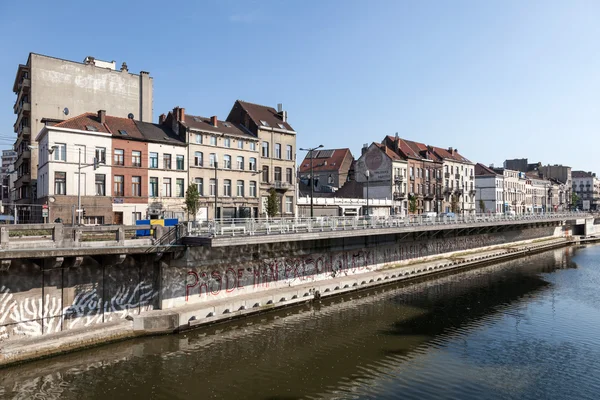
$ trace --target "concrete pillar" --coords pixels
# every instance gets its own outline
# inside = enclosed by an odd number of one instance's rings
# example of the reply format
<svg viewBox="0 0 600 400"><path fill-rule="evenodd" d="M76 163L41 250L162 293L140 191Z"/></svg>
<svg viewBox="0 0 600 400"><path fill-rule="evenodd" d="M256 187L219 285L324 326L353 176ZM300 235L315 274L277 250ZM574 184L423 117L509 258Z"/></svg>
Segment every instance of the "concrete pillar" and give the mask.
<svg viewBox="0 0 600 400"><path fill-rule="evenodd" d="M56 224L54 225L53 234L53 239L55 246L60 247L62 247L62 245L64 241L64 232L63 225L61 224Z"/></svg>
<svg viewBox="0 0 600 400"><path fill-rule="evenodd" d="M73 242L74 247L79 247L82 237L82 230L77 228L73 230L75 231L74 232L73 238L74 244Z"/></svg>
<svg viewBox="0 0 600 400"><path fill-rule="evenodd" d="M125 238L125 234L124 227L122 226L120 226L117 231L117 238L116 238L119 245L124 245Z"/></svg>
<svg viewBox="0 0 600 400"><path fill-rule="evenodd" d="M9 245L9 232L7 228L5 227L1 227L0 230L0 248L3 249L7 249Z"/></svg>

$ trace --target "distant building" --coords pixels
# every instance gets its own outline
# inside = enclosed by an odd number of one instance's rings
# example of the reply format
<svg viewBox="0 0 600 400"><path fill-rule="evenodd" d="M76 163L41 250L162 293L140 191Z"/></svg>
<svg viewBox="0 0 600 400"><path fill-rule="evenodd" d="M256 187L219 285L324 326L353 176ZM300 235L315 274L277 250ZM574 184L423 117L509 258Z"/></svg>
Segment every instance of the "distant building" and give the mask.
<svg viewBox="0 0 600 400"><path fill-rule="evenodd" d="M2 178L2 189L0 192L3 206L11 202L15 199L10 194L15 192L11 190L16 177L14 171L14 166L17 159L17 152L10 150L3 150L0 171L0 175Z"/></svg>
<svg viewBox="0 0 600 400"><path fill-rule="evenodd" d="M475 187L474 163L469 160L460 154L457 149L451 147L447 149L431 146L429 146L431 151L443 162L443 204L442 209L446 212L453 212L463 214L472 214L476 212L475 203L475 196L476 192Z"/></svg>
<svg viewBox="0 0 600 400"><path fill-rule="evenodd" d="M535 163L528 163L527 157L522 159L517 159L505 160L504 164L504 168L511 170L523 172L527 172L536 171L541 166L541 162Z"/></svg>
<svg viewBox="0 0 600 400"><path fill-rule="evenodd" d="M597 178L595 173L582 171L572 171L572 191L576 194L578 199L577 204L573 204L580 209L586 211L591 210L595 211L600 210L600 180Z"/></svg>
<svg viewBox="0 0 600 400"><path fill-rule="evenodd" d="M109 115L127 118L130 114L137 120L152 122L153 92L153 81L148 72L136 74L129 73L125 62L118 71L114 61L107 62L88 57L81 63L38 54L30 53L26 64L19 65L14 82L13 91L17 97L13 110L17 116L14 126L14 131L17 135L14 147L18 154L15 166L17 177L15 184L17 202L21 204L31 204L36 202L39 195L35 192L38 162L35 138L44 126L43 119L59 121L93 110L106 109Z"/></svg>
<svg viewBox="0 0 600 400"><path fill-rule="evenodd" d="M306 157L299 166L299 178L304 184L308 185L312 182L314 192L334 192L346 183L349 178L349 171L354 160L352 154L347 147L342 149L321 149L313 151L313 154L307 153ZM314 175L311 180L311 170ZM312 162L312 170L311 167L311 160Z"/></svg>
<svg viewBox="0 0 600 400"><path fill-rule="evenodd" d="M539 166L538 170L541 177L546 179L555 180L559 186L558 195L558 204L554 203L558 211L569 209L571 207L572 185L572 180L571 167L556 164L554 165Z"/></svg>

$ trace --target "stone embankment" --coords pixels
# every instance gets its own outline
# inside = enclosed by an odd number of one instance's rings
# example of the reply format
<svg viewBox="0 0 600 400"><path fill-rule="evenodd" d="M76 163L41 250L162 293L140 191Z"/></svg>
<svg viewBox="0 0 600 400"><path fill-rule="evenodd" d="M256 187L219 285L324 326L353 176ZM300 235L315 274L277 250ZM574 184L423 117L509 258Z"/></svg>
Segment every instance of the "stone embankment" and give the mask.
<svg viewBox="0 0 600 400"><path fill-rule="evenodd" d="M7 365L85 348L91 346L139 336L172 333L229 320L323 298L427 276L446 273L467 268L474 268L484 264L525 256L529 254L571 244L574 240L553 237L518 243L513 243L449 254L423 261L410 262L373 271L349 275L342 273L325 280L277 288L164 310L150 311L139 315L129 316L123 320L39 336L9 341L1 343L0 366Z"/></svg>

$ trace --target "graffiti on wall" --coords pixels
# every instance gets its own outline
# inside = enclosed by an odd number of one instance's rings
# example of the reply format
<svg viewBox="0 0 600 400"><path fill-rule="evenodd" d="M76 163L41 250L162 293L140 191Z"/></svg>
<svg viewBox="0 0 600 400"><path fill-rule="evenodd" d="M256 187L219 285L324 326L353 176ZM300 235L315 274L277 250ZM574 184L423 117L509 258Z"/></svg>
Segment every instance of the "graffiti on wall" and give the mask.
<svg viewBox="0 0 600 400"><path fill-rule="evenodd" d="M486 234L408 241L382 245L349 251L318 253L300 256L291 255L274 259L261 260L257 262L236 259L234 264L226 267L205 265L189 268L184 274L170 270L171 280L163 289L167 299L173 299L184 296L186 302L218 296L223 296L247 289L258 290L276 286L287 286L334 277L340 274L350 275L401 262L435 255L541 237L549 234L545 227L499 234ZM171 300L165 308L174 306L176 302Z"/></svg>
<svg viewBox="0 0 600 400"><path fill-rule="evenodd" d="M69 305L63 307L61 298L47 294L43 296L17 298L6 286L0 286L0 340L5 340L15 336L37 336L43 334L57 332L63 330L89 326L93 324L112 321L132 314L136 314L153 309L153 299L158 296L158 291L149 283L143 281L135 286L123 284L119 285L113 295L103 300L96 287L90 289L86 288L79 291Z"/></svg>

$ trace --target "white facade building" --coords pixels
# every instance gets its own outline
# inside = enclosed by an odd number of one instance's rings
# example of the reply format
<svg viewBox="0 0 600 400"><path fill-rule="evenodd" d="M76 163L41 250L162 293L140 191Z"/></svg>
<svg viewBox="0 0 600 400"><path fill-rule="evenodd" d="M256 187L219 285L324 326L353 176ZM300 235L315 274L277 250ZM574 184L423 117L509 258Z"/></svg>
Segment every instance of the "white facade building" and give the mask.
<svg viewBox="0 0 600 400"><path fill-rule="evenodd" d="M163 143L156 143L150 142L148 145L149 163L148 176L148 194L149 202L148 213L152 219L162 215L165 218L178 218L183 221L185 215L184 206L185 194L187 190L188 182L188 169L187 150L185 145L174 145Z"/></svg>

